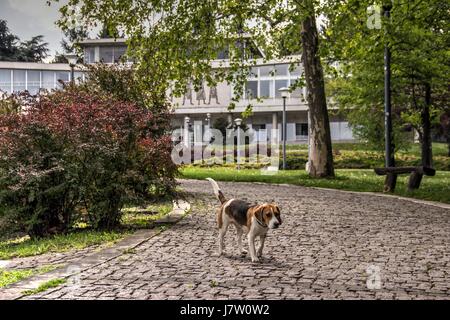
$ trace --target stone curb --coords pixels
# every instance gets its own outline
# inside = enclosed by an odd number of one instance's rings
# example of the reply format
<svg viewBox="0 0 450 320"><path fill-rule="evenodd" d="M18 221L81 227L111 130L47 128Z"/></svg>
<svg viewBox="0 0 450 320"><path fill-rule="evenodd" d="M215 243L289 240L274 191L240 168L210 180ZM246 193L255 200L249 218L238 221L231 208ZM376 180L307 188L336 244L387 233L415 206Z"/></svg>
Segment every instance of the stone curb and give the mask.
<svg viewBox="0 0 450 320"><path fill-rule="evenodd" d="M94 253L64 266L43 274L34 276L28 279L15 283L0 290L0 300L16 300L25 297L23 291L36 289L42 284L52 279L59 278L67 278L114 259L124 254L124 251L134 249L143 243L160 234L162 231L152 227L152 229L147 229L139 230L110 247ZM174 224L178 222L190 211L191 207L188 202L181 200L173 201L173 210L163 217L155 222L156 225L167 224Z"/></svg>
<svg viewBox="0 0 450 320"><path fill-rule="evenodd" d="M308 187L314 189L330 191L334 191L364 195L370 195L380 197L392 198L400 200L402 200L425 205L433 206L445 209L450 209L450 204L435 201L425 200L418 199L395 195L386 194L382 193L371 192L355 191L336 189L327 188L315 187Z"/></svg>

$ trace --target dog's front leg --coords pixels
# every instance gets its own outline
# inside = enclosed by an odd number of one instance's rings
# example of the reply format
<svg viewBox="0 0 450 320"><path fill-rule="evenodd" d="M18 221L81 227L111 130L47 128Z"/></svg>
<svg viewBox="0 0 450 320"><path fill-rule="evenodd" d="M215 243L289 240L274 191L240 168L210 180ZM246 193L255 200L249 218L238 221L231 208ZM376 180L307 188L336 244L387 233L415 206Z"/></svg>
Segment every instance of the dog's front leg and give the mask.
<svg viewBox="0 0 450 320"><path fill-rule="evenodd" d="M248 241L250 254L252 262L258 262L259 260L259 259L256 254L255 245L255 235L251 230L250 233L248 235Z"/></svg>
<svg viewBox="0 0 450 320"><path fill-rule="evenodd" d="M265 234L260 236L260 245L258 249L257 255L258 257L262 257L262 252L263 250L266 237L266 235Z"/></svg>
<svg viewBox="0 0 450 320"><path fill-rule="evenodd" d="M243 248L242 243L242 239L243 231L238 225L236 228L237 235L236 236L237 246L239 254L242 254L244 255L248 252L244 249Z"/></svg>

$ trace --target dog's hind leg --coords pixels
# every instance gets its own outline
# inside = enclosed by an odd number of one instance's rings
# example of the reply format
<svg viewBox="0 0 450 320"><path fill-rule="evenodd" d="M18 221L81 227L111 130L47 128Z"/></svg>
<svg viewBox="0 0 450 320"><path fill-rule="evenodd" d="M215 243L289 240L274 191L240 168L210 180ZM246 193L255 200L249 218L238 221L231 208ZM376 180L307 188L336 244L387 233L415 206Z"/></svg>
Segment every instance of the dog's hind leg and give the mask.
<svg viewBox="0 0 450 320"><path fill-rule="evenodd" d="M226 215L223 215L222 218L223 218L221 227L219 230L219 249L218 254L219 256L222 255L225 248L225 245L224 238L226 234L229 224L229 220Z"/></svg>

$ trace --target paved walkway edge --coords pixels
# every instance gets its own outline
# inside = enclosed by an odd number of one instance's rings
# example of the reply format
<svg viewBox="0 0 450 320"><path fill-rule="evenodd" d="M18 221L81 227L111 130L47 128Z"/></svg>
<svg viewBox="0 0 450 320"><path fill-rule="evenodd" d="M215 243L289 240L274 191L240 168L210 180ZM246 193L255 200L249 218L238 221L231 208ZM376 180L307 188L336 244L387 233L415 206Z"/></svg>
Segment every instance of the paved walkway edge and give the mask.
<svg viewBox="0 0 450 320"><path fill-rule="evenodd" d="M49 272L44 274L38 275L32 277L0 289L0 300L15 300L20 299L26 296L23 292L27 290L32 290L37 288L42 284L52 279L61 278L65 279L116 258L125 252L133 249L152 238L160 234L161 230L157 228L139 230L110 247L94 253ZM189 203L183 200L175 200L173 203L173 208L171 212L155 222L156 225L160 224L174 224L178 222L190 211L191 207Z"/></svg>
<svg viewBox="0 0 450 320"><path fill-rule="evenodd" d="M407 197L382 193L363 191L355 191L338 189L318 187L314 187L298 185L293 184L281 183L275 183L256 182L252 182L238 181L240 182L232 181L222 181L224 182L245 183L249 183L269 185L278 185L299 187L306 188L329 191L358 194L363 195L369 195L381 197L385 197L397 199L425 205L433 206L446 209L450 209L450 204L435 201L423 200L415 198ZM197 179L185 179L188 180L199 180Z"/></svg>

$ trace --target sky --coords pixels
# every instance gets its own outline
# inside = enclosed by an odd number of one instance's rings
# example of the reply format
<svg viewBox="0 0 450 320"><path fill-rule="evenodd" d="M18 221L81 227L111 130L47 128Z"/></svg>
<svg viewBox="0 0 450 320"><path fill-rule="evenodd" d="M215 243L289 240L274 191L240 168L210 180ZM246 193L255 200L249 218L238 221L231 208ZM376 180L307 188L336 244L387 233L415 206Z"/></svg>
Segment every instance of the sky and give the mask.
<svg viewBox="0 0 450 320"><path fill-rule="evenodd" d="M22 40L28 40L32 37L38 35L43 35L45 41L49 43L50 56L47 60L51 60L54 56L56 51L63 52L60 43L63 37L63 33L55 24L59 17L58 8L62 5L54 3L50 6L46 5L46 0L0 0L0 19L6 20L11 33L15 34ZM66 0L61 0L62 4Z"/></svg>

